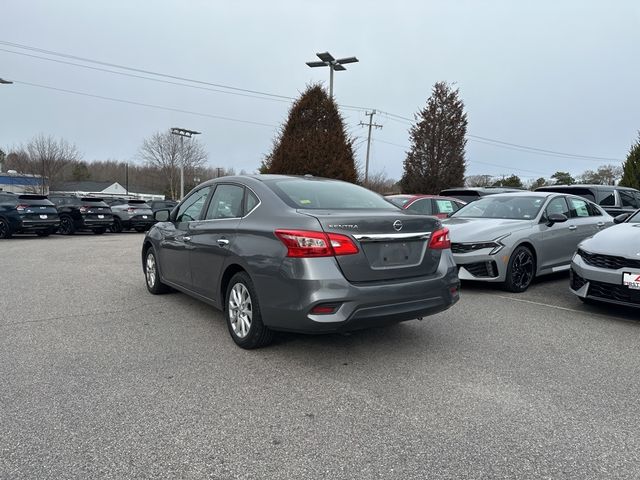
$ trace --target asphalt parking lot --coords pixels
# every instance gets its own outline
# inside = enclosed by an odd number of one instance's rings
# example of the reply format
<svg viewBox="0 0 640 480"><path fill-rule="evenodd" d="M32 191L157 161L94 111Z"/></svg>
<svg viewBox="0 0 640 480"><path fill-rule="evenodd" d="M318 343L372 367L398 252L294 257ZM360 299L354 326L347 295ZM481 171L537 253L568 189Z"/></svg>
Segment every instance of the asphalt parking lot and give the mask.
<svg viewBox="0 0 640 480"><path fill-rule="evenodd" d="M562 275L536 282L525 294L516 295L476 285L464 285L461 301L449 311L427 319L348 335L309 336L281 334L270 348L242 351L230 339L220 312L180 293L154 297L146 292L140 265L141 234L36 238L20 237L0 243L0 479L125 478L398 478L638 478L640 474L640 321L636 312L584 306L567 291L568 276Z"/></svg>

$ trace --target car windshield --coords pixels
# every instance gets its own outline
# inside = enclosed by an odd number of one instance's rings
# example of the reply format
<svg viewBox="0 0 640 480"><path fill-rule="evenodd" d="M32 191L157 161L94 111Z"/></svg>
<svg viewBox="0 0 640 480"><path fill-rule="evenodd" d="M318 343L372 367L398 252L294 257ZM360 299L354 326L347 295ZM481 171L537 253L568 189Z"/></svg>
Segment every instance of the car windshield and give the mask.
<svg viewBox="0 0 640 480"><path fill-rule="evenodd" d="M629 223L640 224L640 210L637 210L627 221L627 223Z"/></svg>
<svg viewBox="0 0 640 480"><path fill-rule="evenodd" d="M453 214L452 217L473 218L494 218L524 220L530 220L535 218L538 214L545 200L543 197L535 196L502 196L490 195L465 206Z"/></svg>
<svg viewBox="0 0 640 480"><path fill-rule="evenodd" d="M268 184L273 191L286 203L295 208L329 210L362 209L372 209L395 210L398 208L381 196L365 188L350 183L330 180L304 179L283 179Z"/></svg>

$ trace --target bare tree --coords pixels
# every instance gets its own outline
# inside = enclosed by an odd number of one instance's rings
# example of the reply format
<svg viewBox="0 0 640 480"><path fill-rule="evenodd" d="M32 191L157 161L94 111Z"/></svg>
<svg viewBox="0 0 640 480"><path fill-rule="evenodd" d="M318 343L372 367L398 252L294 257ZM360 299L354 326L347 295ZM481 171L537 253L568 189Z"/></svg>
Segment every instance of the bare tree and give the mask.
<svg viewBox="0 0 640 480"><path fill-rule="evenodd" d="M196 138L184 141L184 151L182 151L180 139L176 135L172 135L170 131L165 132L157 132L150 137L144 140L139 152L139 157L150 166L159 169L162 173L167 183L167 189L171 198L178 198L180 191L180 165L184 160L185 179L192 178L206 163L208 154Z"/></svg>
<svg viewBox="0 0 640 480"><path fill-rule="evenodd" d="M392 194L401 192L397 181L387 176L386 172L380 171L381 172L370 173L367 182L363 182L362 186L381 194Z"/></svg>
<svg viewBox="0 0 640 480"><path fill-rule="evenodd" d="M7 166L22 173L37 175L41 175L44 181L40 189L44 192L44 183L48 179L50 187L59 182L62 171L69 165L79 161L81 156L76 146L63 138L57 139L50 135L38 134L29 141L25 146L21 146L17 148L7 156Z"/></svg>
<svg viewBox="0 0 640 480"><path fill-rule="evenodd" d="M465 185L468 187L487 187L492 186L495 181L494 177L490 175L473 175L465 177Z"/></svg>

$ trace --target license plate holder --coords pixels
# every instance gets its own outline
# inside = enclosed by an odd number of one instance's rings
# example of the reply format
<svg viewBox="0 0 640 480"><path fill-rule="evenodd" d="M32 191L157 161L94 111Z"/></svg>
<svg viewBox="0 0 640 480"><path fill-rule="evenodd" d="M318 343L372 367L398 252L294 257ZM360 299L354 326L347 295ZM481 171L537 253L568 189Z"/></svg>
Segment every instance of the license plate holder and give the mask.
<svg viewBox="0 0 640 480"><path fill-rule="evenodd" d="M48 219L48 215L44 214L40 214L42 215L39 215L40 219L44 219L42 220Z"/></svg>
<svg viewBox="0 0 640 480"><path fill-rule="evenodd" d="M622 280L624 286L625 286L631 290L640 291L640 272L624 272Z"/></svg>

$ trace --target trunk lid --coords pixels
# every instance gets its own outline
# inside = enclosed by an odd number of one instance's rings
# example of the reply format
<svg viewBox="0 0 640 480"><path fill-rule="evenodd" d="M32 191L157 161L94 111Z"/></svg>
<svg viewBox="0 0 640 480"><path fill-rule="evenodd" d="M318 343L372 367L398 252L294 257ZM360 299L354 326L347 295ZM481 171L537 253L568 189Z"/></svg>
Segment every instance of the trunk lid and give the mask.
<svg viewBox="0 0 640 480"><path fill-rule="evenodd" d="M355 282L382 281L429 275L436 271L442 251L427 248L431 232L441 228L440 220L431 216L407 214L401 211L377 210L346 210L342 211L298 210L299 212L316 218L325 232L346 235L352 238L359 250L358 254L335 256L336 260L346 279Z"/></svg>
<svg viewBox="0 0 640 480"><path fill-rule="evenodd" d="M55 205L44 196L40 195L32 195L24 194L17 197L17 209L22 218L33 220L45 220L58 218L58 213Z"/></svg>

